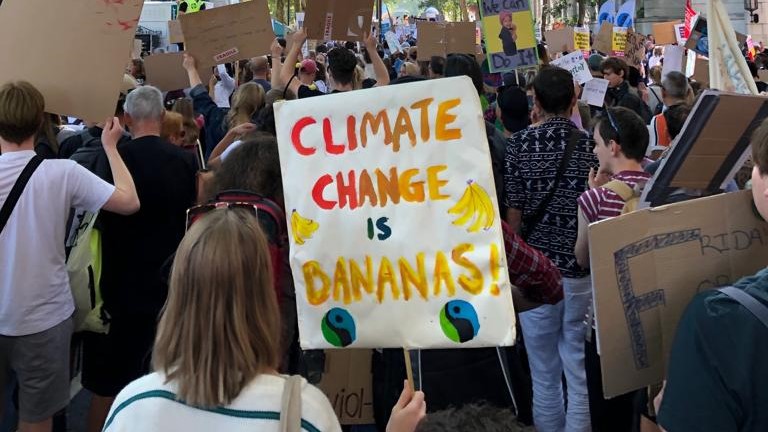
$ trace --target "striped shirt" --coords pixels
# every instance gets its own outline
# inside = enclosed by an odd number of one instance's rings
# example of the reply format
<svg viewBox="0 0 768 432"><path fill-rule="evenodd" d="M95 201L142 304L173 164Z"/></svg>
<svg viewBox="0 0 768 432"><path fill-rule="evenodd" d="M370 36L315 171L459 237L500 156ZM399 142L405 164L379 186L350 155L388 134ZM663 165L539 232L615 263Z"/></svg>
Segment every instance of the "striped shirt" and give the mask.
<svg viewBox="0 0 768 432"><path fill-rule="evenodd" d="M598 187L584 192L578 199L578 203L579 207L583 212L588 222L590 223L619 216L620 215L625 203L620 196L611 190L603 187ZM613 180L619 180L634 188L639 183L646 182L652 177L649 173L638 171L623 171L613 176Z"/></svg>

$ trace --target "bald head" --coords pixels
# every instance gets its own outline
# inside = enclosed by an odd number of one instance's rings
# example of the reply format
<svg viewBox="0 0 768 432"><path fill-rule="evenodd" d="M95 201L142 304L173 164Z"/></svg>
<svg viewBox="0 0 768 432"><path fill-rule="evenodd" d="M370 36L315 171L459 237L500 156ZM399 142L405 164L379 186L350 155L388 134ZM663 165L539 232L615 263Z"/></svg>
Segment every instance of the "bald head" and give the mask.
<svg viewBox="0 0 768 432"><path fill-rule="evenodd" d="M265 79L269 68L269 64L268 59L265 55L260 57L255 57L250 59L249 64L251 72L253 73L254 79Z"/></svg>

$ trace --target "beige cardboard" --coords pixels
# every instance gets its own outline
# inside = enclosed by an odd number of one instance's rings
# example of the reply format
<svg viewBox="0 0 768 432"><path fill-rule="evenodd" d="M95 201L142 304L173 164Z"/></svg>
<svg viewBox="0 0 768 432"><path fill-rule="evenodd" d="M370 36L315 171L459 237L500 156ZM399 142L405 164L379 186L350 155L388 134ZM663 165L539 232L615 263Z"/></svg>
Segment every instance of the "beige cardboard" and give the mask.
<svg viewBox="0 0 768 432"><path fill-rule="evenodd" d="M168 21L169 37L169 43L174 44L180 43L184 43L184 37L180 21L176 20Z"/></svg>
<svg viewBox="0 0 768 432"><path fill-rule="evenodd" d="M367 0L312 0L307 2L305 21L305 26L308 38L316 40L364 41L364 34L370 32L373 13L373 1Z"/></svg>
<svg viewBox="0 0 768 432"><path fill-rule="evenodd" d="M654 37L656 45L671 45L677 43L677 37L675 33L675 25L680 23L680 21L671 21L669 22L654 23L652 27L652 33Z"/></svg>
<svg viewBox="0 0 768 432"><path fill-rule="evenodd" d="M360 349L348 349L346 350L325 350L325 371L318 386L328 398L334 410L342 425L359 425L375 423L373 416L371 361L373 351Z"/></svg>
<svg viewBox="0 0 768 432"><path fill-rule="evenodd" d="M2 56L0 63L0 84L15 80L26 80L33 84L45 97L46 111L99 122L113 115L136 27L143 4L143 0L126 0L120 4L79 0L55 1L43 0L4 0L0 9L0 52Z"/></svg>
<svg viewBox="0 0 768 432"><path fill-rule="evenodd" d="M609 398L659 382L665 378L666 366L678 322L687 305L698 292L733 283L742 277L751 275L768 265L768 224L756 217L752 210L751 192L743 191L638 211L622 217L591 224L589 234L593 286L596 300L598 330L604 393Z"/></svg>
<svg viewBox="0 0 768 432"><path fill-rule="evenodd" d="M268 54L274 37L269 10L265 1L250 1L243 3L221 7L190 14L185 14L180 17L186 52L194 56L200 66L210 66Z"/></svg>
<svg viewBox="0 0 768 432"><path fill-rule="evenodd" d="M475 34L476 25L474 23L456 22L437 22L419 21L417 24L417 31L419 36L418 53L418 60L428 61L434 56L447 57L448 54L456 53L476 55Z"/></svg>
<svg viewBox="0 0 768 432"><path fill-rule="evenodd" d="M708 86L710 81L709 76L709 60L705 58L697 57L695 61L694 73L691 78L696 81L704 84ZM688 52L696 55L695 51L690 51Z"/></svg>
<svg viewBox="0 0 768 432"><path fill-rule="evenodd" d="M630 30L627 34L627 41L625 49L625 59L628 64L637 68L640 69L645 59L645 49L644 45L646 40L646 36Z"/></svg>
<svg viewBox="0 0 768 432"><path fill-rule="evenodd" d="M605 54L609 54L612 53L613 47L613 25L607 22L603 22L601 26L598 34L595 40L594 49Z"/></svg>
<svg viewBox="0 0 768 432"><path fill-rule="evenodd" d="M763 69L759 69L761 70L758 70L758 77L759 81L765 82L768 83L768 70Z"/></svg>
<svg viewBox="0 0 768 432"><path fill-rule="evenodd" d="M549 53L554 57L557 53L565 52L569 53L575 50L574 29L571 27L567 27L556 30L545 31L544 35Z"/></svg>
<svg viewBox="0 0 768 432"><path fill-rule="evenodd" d="M164 53L149 56L144 59L144 62L147 84L157 87L162 91L170 91L188 88L189 84L188 74L182 65L183 59L183 53ZM212 67L197 67L203 84L207 84L213 74Z"/></svg>
<svg viewBox="0 0 768 432"><path fill-rule="evenodd" d="M748 97L722 94L719 101L709 120L700 133L698 139L693 145L670 185L676 187L681 187L699 189L706 189L712 179L718 171L729 153L733 150L735 144L746 131L766 100L762 97ZM706 67L697 65L696 72Z"/></svg>

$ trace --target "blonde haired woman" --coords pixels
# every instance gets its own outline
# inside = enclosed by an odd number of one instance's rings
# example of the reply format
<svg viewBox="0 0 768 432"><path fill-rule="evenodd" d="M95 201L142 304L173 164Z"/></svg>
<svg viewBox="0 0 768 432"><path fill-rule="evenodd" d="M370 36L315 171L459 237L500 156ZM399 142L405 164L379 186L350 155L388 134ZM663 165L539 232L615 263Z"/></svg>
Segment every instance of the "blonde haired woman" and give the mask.
<svg viewBox="0 0 768 432"><path fill-rule="evenodd" d="M271 265L266 239L252 211L241 207L216 208L211 205L195 209L195 213L209 211L193 224L179 247L174 261L166 306L159 324L153 354L154 373L132 382L118 395L107 420L104 431L276 431L281 430L281 412L288 431L342 431L329 402L322 392L305 381L277 375L280 345L280 321L278 305L272 285Z"/></svg>

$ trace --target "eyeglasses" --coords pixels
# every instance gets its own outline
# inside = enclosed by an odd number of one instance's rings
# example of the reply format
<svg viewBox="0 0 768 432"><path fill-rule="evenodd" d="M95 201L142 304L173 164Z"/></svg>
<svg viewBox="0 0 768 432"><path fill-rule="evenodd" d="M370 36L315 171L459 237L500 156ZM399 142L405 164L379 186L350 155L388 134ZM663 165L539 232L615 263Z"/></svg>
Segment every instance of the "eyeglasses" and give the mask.
<svg viewBox="0 0 768 432"><path fill-rule="evenodd" d="M254 216L258 216L258 208L254 203L240 202L214 202L196 206L188 209L186 219L186 231L197 221L204 216L212 211L223 208L228 209L242 209L251 212Z"/></svg>
<svg viewBox="0 0 768 432"><path fill-rule="evenodd" d="M616 131L617 135L620 135L620 130L618 127L614 117L613 116L609 108L606 108L606 113L610 123L613 129Z"/></svg>

